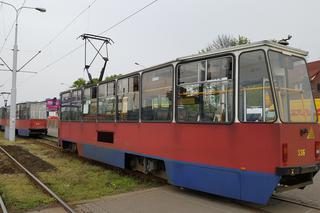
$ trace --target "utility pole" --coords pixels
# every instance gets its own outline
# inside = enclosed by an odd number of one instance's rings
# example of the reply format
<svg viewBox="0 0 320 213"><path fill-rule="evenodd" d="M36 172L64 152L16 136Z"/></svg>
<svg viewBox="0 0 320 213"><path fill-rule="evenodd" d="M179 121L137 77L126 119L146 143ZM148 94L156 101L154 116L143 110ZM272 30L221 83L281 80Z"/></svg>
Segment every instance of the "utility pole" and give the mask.
<svg viewBox="0 0 320 213"><path fill-rule="evenodd" d="M42 8L24 7L17 8L13 5L9 3L1 1L0 2L1 3L11 7L15 10L16 14L15 23L15 35L13 51L13 59L12 80L11 97L10 106L9 127L9 141L15 141L16 118L16 102L17 92L16 85L17 71L18 51L18 22L19 14L22 9L34 9L41 12L46 12L46 9Z"/></svg>

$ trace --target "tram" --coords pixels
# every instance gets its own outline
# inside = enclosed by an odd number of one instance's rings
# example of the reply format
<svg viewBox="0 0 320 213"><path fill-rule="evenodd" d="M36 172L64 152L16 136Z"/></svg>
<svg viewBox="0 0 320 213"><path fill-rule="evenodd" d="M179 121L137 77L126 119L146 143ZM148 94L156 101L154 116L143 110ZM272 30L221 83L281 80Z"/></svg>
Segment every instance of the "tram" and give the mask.
<svg viewBox="0 0 320 213"><path fill-rule="evenodd" d="M46 106L46 102L42 101L43 102L29 102L21 103L17 104L16 123L16 130L18 135L23 136L38 135L43 134L47 134L47 123Z"/></svg>
<svg viewBox="0 0 320 213"><path fill-rule="evenodd" d="M59 125L59 143L65 149L77 151L79 155L125 169L130 169L152 174L167 179L169 183L178 186L245 201L262 204L266 204L273 193L297 188L302 189L311 184L314 176L320 170L320 141L316 110L308 76L305 58L308 52L268 41L248 44L181 58L136 72L124 75L113 81L108 81L75 90L69 90L61 93L61 121Z"/></svg>
<svg viewBox="0 0 320 213"><path fill-rule="evenodd" d="M5 107L1 107L0 110L0 130L3 131L5 130L6 122L6 109Z"/></svg>

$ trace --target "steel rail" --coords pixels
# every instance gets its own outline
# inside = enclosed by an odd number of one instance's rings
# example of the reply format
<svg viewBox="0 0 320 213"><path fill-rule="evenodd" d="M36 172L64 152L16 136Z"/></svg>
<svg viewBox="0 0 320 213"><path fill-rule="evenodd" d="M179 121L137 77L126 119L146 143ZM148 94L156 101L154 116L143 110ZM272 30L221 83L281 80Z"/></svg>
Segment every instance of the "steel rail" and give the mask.
<svg viewBox="0 0 320 213"><path fill-rule="evenodd" d="M283 198L278 196L272 195L272 197L270 198L277 200L283 201L285 202L294 204L310 208L317 210L320 210L320 206L316 206L305 203L300 201L299 203L299 201L291 200L287 198Z"/></svg>
<svg viewBox="0 0 320 213"><path fill-rule="evenodd" d="M8 212L2 198L0 194L0 204L2 211L2 213L8 213Z"/></svg>
<svg viewBox="0 0 320 213"><path fill-rule="evenodd" d="M36 142L46 146L54 149L60 151L62 151L62 148L57 145L51 144L53 143L50 143L54 141L44 138L40 137L42 138L36 139ZM52 141L50 142L44 142L46 141Z"/></svg>
<svg viewBox="0 0 320 213"><path fill-rule="evenodd" d="M47 192L59 202L67 212L71 213L75 213L75 211L66 203L57 195L49 188L34 175L21 164L13 157L2 147L0 145L0 150L4 153L16 164L33 180Z"/></svg>

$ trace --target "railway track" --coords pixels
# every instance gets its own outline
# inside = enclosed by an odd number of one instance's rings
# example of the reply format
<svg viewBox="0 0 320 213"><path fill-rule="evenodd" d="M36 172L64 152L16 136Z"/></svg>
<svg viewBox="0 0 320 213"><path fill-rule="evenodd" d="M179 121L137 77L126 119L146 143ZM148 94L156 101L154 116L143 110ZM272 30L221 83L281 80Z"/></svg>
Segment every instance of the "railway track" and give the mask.
<svg viewBox="0 0 320 213"><path fill-rule="evenodd" d="M291 199L278 196L273 195L271 198L277 200L289 203L295 204L301 206L307 207L315 210L320 210L320 206L317 206L305 203L305 202L293 200Z"/></svg>
<svg viewBox="0 0 320 213"><path fill-rule="evenodd" d="M58 141L51 137L41 136L38 137L40 138L34 139L38 142L44 145L54 149L57 150L62 151L62 148L57 145L58 143Z"/></svg>
<svg viewBox="0 0 320 213"><path fill-rule="evenodd" d="M0 204L2 212L3 213L8 213L8 212L2 198L0 194Z"/></svg>
<svg viewBox="0 0 320 213"><path fill-rule="evenodd" d="M2 147L0 145L0 151L1 151L14 163L23 171L26 173L29 178L45 191L59 203L67 212L71 213L75 213L75 211L65 202L56 194L40 180L26 168L12 156ZM1 206L2 208L2 203Z"/></svg>

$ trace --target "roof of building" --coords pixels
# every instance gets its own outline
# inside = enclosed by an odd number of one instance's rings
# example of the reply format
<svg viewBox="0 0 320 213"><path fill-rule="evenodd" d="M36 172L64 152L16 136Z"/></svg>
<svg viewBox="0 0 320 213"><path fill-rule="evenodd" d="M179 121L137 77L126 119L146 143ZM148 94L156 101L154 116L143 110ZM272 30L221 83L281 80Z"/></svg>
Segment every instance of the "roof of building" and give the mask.
<svg viewBox="0 0 320 213"><path fill-rule="evenodd" d="M306 65L308 66L308 71L309 77L311 81L313 80L319 75L320 71L320 60L316 61L310 62Z"/></svg>

